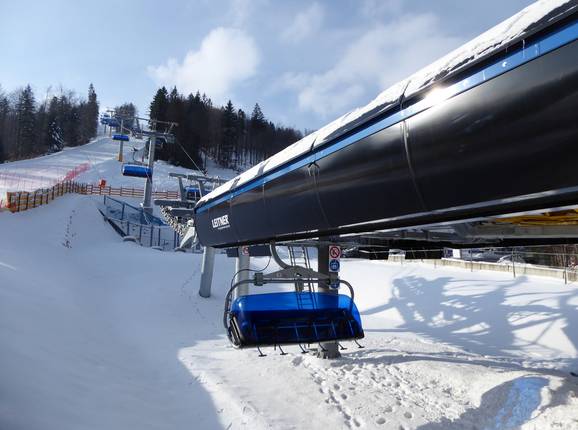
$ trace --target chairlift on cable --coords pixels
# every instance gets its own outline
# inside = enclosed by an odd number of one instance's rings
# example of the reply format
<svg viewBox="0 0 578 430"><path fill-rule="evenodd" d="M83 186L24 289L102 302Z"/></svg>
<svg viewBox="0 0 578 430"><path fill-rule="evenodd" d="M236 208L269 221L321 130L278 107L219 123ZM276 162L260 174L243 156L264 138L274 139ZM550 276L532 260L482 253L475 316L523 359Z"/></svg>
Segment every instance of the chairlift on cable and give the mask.
<svg viewBox="0 0 578 430"><path fill-rule="evenodd" d="M143 178L152 178L152 171L149 167L144 165L126 163L122 165L122 175L125 176Z"/></svg>
<svg viewBox="0 0 578 430"><path fill-rule="evenodd" d="M101 115L100 122L103 125L108 125L108 124L110 120L110 115L108 113L104 113Z"/></svg>
<svg viewBox="0 0 578 430"><path fill-rule="evenodd" d="M165 134L157 135L155 140L157 148L162 147L168 144L172 144L175 143L175 136L169 133L163 133Z"/></svg>
<svg viewBox="0 0 578 430"><path fill-rule="evenodd" d="M120 123L117 118L111 117L113 118L108 119L107 124L108 125L112 128L116 128L120 127Z"/></svg>
<svg viewBox="0 0 578 430"><path fill-rule="evenodd" d="M354 302L354 292L352 286L346 281L338 279L336 287L343 285L347 287L349 295L327 292L315 291L314 285L329 284L330 278L307 268L285 265L284 269L273 274L256 274L254 280L239 281L232 286L226 297L223 321L228 337L235 348L257 347L262 357L261 347L269 346L278 347L283 355L282 345L299 345L303 353L308 351L302 345L309 344L318 344L322 349L321 342L355 341L361 347L356 341L364 337L360 314ZM270 284L284 284L295 282L295 291L286 291L271 293L244 295L233 299L238 286L252 284L259 286Z"/></svg>
<svg viewBox="0 0 578 430"><path fill-rule="evenodd" d="M199 187L197 186L185 186L184 189L185 199L189 201L194 201L194 202L198 201L201 197L201 193Z"/></svg>
<svg viewBox="0 0 578 430"><path fill-rule="evenodd" d="M314 344L322 342L356 340L364 337L359 311L351 297L343 294L336 295L331 293L315 292L295 292L270 293L242 296L232 301L226 313L225 327L229 338L234 346L240 348L269 346Z"/></svg>
<svg viewBox="0 0 578 430"><path fill-rule="evenodd" d="M113 140L120 141L129 141L129 136L124 134L114 134L112 138Z"/></svg>

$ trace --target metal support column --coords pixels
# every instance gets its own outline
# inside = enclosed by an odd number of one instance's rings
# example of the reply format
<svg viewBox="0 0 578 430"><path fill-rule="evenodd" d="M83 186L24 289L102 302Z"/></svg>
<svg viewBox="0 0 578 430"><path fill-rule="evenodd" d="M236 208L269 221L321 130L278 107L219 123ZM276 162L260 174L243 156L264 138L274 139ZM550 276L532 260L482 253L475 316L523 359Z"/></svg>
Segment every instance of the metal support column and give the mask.
<svg viewBox="0 0 578 430"><path fill-rule="evenodd" d="M249 279L250 275L249 269L250 265L250 257L247 250L247 247L238 247L238 256L236 260L236 277L235 282L239 282L244 281ZM236 289L234 298L241 296L248 295L249 284L243 284Z"/></svg>
<svg viewBox="0 0 578 430"><path fill-rule="evenodd" d="M202 266L201 271L201 276L199 292L199 296L206 298L210 297L211 293L211 288L214 268L215 252L215 248L209 247L205 247L204 250Z"/></svg>
<svg viewBox="0 0 578 430"><path fill-rule="evenodd" d="M119 151L118 156L118 160L119 162L123 162L123 145L124 141L122 140L120 140ZM124 120L122 117L121 120L121 133L122 135L124 130L123 125Z"/></svg>
<svg viewBox="0 0 578 430"><path fill-rule="evenodd" d="M152 183L154 163L156 142L156 138L153 134L150 139L149 148L149 153L148 166L150 170L150 175L146 179L144 196L143 205L143 210L148 213L152 215Z"/></svg>
<svg viewBox="0 0 578 430"><path fill-rule="evenodd" d="M338 343L334 341L332 342L322 342L316 354L318 358L331 359L335 359L341 357ZM329 246L326 244L320 244L318 247L318 272L329 276ZM335 294L337 295L338 291L331 288L329 284L319 283L318 288L320 292Z"/></svg>

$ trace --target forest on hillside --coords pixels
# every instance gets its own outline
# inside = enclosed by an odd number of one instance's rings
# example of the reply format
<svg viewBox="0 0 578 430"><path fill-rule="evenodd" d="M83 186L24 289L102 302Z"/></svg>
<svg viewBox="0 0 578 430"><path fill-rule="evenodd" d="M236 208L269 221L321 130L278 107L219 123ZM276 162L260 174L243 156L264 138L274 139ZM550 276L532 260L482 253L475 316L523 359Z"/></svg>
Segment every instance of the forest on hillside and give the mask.
<svg viewBox="0 0 578 430"><path fill-rule="evenodd" d="M163 145L157 153L157 158L173 164L191 168L204 167L209 157L221 166L239 171L244 170L280 151L303 137L303 133L293 128L275 124L266 117L257 102L250 113L235 107L232 101L221 107L215 106L208 96L199 92L185 96L174 87L170 92L163 86L155 94L145 115L160 121L169 121L179 123L171 131L175 137L175 143ZM0 162L29 158L60 150L66 146L77 146L88 142L97 135L99 104L95 88L90 84L86 99L62 88L56 93L49 90L44 100L39 101L30 85L7 94L0 89ZM139 114L135 105L130 101L114 108L111 113L115 116L124 118L124 126L128 128L139 127L136 118ZM158 129L163 131L165 126L159 123Z"/></svg>
<svg viewBox="0 0 578 430"><path fill-rule="evenodd" d="M172 121L179 124L173 131L177 143L163 146L157 157L176 165L194 168L196 164L200 166L204 165L208 156L221 166L240 171L250 167L278 152L303 137L301 132L293 128L275 124L267 119L257 102L250 113L235 107L230 100L224 107L216 107L208 96L199 92L185 96L180 94L175 87L170 92L163 86L156 93L150 105L150 117L160 121ZM162 131L165 127L160 124L156 127Z"/></svg>
<svg viewBox="0 0 578 430"><path fill-rule="evenodd" d="M30 158L36 156L59 150L66 146L76 146L86 143L96 136L98 123L99 107L96 91L90 83L86 100L73 92L61 88L56 95L46 96L44 100L39 102L30 85L7 94L0 89L0 162Z"/></svg>

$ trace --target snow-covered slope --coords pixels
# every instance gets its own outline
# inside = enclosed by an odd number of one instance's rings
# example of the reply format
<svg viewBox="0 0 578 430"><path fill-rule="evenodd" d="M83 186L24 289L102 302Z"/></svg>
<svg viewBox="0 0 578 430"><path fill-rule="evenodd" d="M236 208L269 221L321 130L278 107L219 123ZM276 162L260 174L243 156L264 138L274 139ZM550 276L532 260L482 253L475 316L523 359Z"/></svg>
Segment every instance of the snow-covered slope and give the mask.
<svg viewBox="0 0 578 430"><path fill-rule="evenodd" d="M299 353L298 347L289 347L287 357L266 348L267 358L259 358L254 350L235 351L228 344L221 325L223 300L234 270L234 261L217 255L213 295L209 300L197 296L201 256L157 251L122 242L97 213L92 197L68 195L45 206L16 214L0 212L0 429L236 429L367 428L452 429L473 428L574 429L578 424L578 384L565 371L578 368L578 286L539 278L510 278L507 274L474 272L423 265L344 260L342 276L356 286L356 295L366 329L365 350L350 344L339 361L323 361ZM254 267L263 267L268 259L254 259Z"/></svg>
<svg viewBox="0 0 578 430"><path fill-rule="evenodd" d="M45 187L49 187L67 178L89 183L96 183L101 179L107 180L108 185L115 187L125 187L144 188L144 180L140 178L126 177L121 175L121 163L117 161L119 143L105 136L101 136L89 143L80 147L66 148L60 152L32 159L0 164L0 202L4 200L6 191L32 191ZM176 190L178 186L176 180L168 176L168 172L187 173L192 173L191 170L170 165L162 161L156 161L152 186L156 190ZM138 149L144 147L144 141L132 138L124 147L124 161L129 162L133 161L132 153L134 148ZM234 177L235 173L230 170L220 168L209 160L207 168L211 174L226 178ZM80 175L74 175L74 169L79 169Z"/></svg>

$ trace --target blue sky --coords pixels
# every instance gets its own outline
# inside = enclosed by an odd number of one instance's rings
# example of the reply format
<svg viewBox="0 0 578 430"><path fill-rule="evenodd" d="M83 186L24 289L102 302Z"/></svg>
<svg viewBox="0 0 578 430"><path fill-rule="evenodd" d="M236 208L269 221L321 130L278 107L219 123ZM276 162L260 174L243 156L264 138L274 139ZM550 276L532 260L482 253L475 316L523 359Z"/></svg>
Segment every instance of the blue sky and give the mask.
<svg viewBox="0 0 578 430"><path fill-rule="evenodd" d="M182 93L205 91L218 106L230 98L236 106L250 111L255 102L259 102L266 116L275 122L303 129L317 128L355 107L366 104L384 89L531 4L530 0L486 0L482 2L455 0L358 0L310 1L254 0L90 1L78 0L14 1L0 0L0 85L6 93L30 82L38 99L42 101L49 87L56 90L60 85L84 95L90 82L94 83L103 108L132 100L145 115L154 92L160 85L177 86Z"/></svg>

